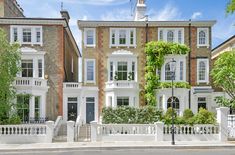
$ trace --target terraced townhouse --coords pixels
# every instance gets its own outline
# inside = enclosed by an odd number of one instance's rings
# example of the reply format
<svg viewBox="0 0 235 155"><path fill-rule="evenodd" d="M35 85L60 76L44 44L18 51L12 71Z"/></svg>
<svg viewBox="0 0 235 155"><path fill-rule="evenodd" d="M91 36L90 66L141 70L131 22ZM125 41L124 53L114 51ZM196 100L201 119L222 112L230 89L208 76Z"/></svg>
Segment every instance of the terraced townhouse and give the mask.
<svg viewBox="0 0 235 155"><path fill-rule="evenodd" d="M211 78L209 74L212 66L211 61L211 38L212 28L216 21L145 21L146 5L144 0L138 0L133 21L100 21L78 20L78 26L82 33L82 48L83 54L82 63L83 87L92 90L83 100L82 102L77 104L81 107L81 118L87 123L93 120L99 121L103 107L115 107L123 105L138 107L146 105L144 98L145 72L146 55L144 49L146 41L161 41L174 42L187 45L191 49L188 55L166 55L165 62L160 71L155 74L160 74L161 82L167 82L171 80L169 62L173 57L176 61L176 76L174 82L187 82L191 85L191 89L183 88L175 88L174 100L176 109L179 115L182 115L185 109L190 108L196 114L200 106L214 112L217 106L214 100L215 96L222 95L219 93L215 93L211 85ZM156 90L157 108L161 109L165 111L171 106L171 88Z"/></svg>
<svg viewBox="0 0 235 155"><path fill-rule="evenodd" d="M17 42L20 44L21 58L21 63L22 71L18 74L14 84L18 96L15 102L25 103L28 106L23 106L17 110L24 122L35 121L43 121L46 119L55 120L57 116L63 115L63 96L64 92L63 87L68 82L78 82L78 60L81 55L69 26L69 15L67 11L61 11L62 18L28 18L24 16L23 9L18 5L16 0L0 0L0 27L6 31L8 38L10 42ZM29 100L18 94L29 94L32 95Z"/></svg>

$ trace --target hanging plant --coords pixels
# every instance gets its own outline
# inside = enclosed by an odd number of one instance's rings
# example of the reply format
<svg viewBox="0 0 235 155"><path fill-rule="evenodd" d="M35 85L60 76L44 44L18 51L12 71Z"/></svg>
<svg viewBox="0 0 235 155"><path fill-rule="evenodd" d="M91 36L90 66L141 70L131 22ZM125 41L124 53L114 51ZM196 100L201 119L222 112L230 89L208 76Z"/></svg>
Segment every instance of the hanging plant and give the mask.
<svg viewBox="0 0 235 155"><path fill-rule="evenodd" d="M146 83L145 88L145 98L148 105L151 105L156 106L156 100L155 93L155 89L161 87L160 77L156 74L156 70L161 68L164 63L165 56L168 55L172 54L177 55L184 55L188 53L189 49L186 45L184 45L176 43L172 43L160 41L157 42L153 41L148 43L147 43L145 48L146 58L146 66L145 71L146 69L145 76Z"/></svg>
<svg viewBox="0 0 235 155"><path fill-rule="evenodd" d="M120 80L118 78L118 72L116 70L115 73L114 80L116 81Z"/></svg>
<svg viewBox="0 0 235 155"><path fill-rule="evenodd" d="M131 81L133 77L131 76L133 76L131 71L130 73L129 71L128 76L128 81Z"/></svg>

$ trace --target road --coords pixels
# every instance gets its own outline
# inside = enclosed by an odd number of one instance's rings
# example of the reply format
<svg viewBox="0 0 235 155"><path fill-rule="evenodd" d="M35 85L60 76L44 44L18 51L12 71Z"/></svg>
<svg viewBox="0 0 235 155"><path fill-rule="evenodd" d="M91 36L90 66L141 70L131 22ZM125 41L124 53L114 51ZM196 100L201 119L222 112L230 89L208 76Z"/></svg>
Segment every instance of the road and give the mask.
<svg viewBox="0 0 235 155"><path fill-rule="evenodd" d="M63 150L43 151L26 151L20 152L22 151L12 152L0 152L0 155L235 155L235 149L227 148L223 148L221 149L173 149L126 149L98 150L100 149L94 150Z"/></svg>

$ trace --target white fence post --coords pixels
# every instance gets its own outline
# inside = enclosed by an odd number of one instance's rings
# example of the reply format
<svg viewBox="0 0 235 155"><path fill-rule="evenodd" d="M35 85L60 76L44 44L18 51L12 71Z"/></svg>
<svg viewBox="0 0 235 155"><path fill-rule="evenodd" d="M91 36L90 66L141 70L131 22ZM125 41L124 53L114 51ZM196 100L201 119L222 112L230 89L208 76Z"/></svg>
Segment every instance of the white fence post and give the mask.
<svg viewBox="0 0 235 155"><path fill-rule="evenodd" d="M226 141L227 141L228 135L227 131L228 125L228 118L227 120L229 108L225 107L219 107L221 108L216 108L217 112L217 122L219 125L219 141L223 142Z"/></svg>
<svg viewBox="0 0 235 155"><path fill-rule="evenodd" d="M75 122L73 121L67 121L67 142L74 142L74 141L75 129L74 131L75 127L74 129Z"/></svg>
<svg viewBox="0 0 235 155"><path fill-rule="evenodd" d="M52 121L47 121L46 124L47 125L46 129L46 133L47 137L46 135L47 139L46 137L46 142L51 143L52 143L52 141L54 133L54 122Z"/></svg>
<svg viewBox="0 0 235 155"><path fill-rule="evenodd" d="M155 133L156 131L155 136L155 141L163 141L163 131L164 123L162 122L158 122L154 123L155 125L156 130Z"/></svg>
<svg viewBox="0 0 235 155"><path fill-rule="evenodd" d="M93 142L97 141L97 122L96 121L92 121L91 123L90 121L91 127L91 142Z"/></svg>

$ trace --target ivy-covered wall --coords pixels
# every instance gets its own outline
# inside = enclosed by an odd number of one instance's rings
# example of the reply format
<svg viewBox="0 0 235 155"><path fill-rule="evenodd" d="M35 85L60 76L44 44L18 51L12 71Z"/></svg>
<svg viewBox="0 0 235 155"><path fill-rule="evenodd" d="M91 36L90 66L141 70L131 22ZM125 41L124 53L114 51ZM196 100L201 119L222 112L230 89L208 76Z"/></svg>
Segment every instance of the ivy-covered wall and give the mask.
<svg viewBox="0 0 235 155"><path fill-rule="evenodd" d="M155 89L165 87L169 87L169 83L161 83L160 81L160 77L156 74L156 70L161 68L164 63L164 59L166 55L174 54L175 55L184 55L188 53L189 49L186 45L176 43L172 43L160 41L154 42L156 41L152 41L152 42L147 43L145 48L146 56L146 67L145 78L146 82L145 89L145 98L148 105L151 105L156 106L156 104ZM178 86L183 86L178 88L186 88L190 87L190 86L184 83L176 84Z"/></svg>

